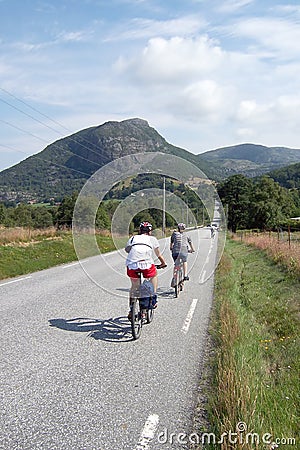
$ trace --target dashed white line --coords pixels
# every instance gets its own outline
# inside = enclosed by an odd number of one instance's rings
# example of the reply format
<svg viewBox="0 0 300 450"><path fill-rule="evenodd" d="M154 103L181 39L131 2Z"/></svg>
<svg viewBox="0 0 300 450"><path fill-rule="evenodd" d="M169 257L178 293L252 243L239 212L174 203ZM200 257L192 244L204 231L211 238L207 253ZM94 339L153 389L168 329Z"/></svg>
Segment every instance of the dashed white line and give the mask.
<svg viewBox="0 0 300 450"><path fill-rule="evenodd" d="M140 438L137 445L134 450L147 450L150 448L150 444L154 437L158 426L159 420L159 416L156 414L151 414L146 421L142 431L141 434Z"/></svg>
<svg viewBox="0 0 300 450"><path fill-rule="evenodd" d="M200 284L203 284L205 281L206 274L206 270L204 270L201 277L200 282Z"/></svg>
<svg viewBox="0 0 300 450"><path fill-rule="evenodd" d="M33 278L30 276L26 276L28 277L17 278L19 279L9 281L7 282L1 283L0 286L4 286L10 284L15 283L28 279Z"/></svg>
<svg viewBox="0 0 300 450"><path fill-rule="evenodd" d="M199 299L193 299L191 306L189 310L183 326L181 330L184 334L187 334L188 331L193 317L198 300Z"/></svg>

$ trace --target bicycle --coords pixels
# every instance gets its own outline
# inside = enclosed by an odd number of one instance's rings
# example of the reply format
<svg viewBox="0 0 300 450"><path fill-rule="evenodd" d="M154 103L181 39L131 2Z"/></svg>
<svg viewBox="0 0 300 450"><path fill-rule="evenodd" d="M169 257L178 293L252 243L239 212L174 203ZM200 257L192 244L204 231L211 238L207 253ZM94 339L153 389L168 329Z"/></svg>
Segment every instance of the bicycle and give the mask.
<svg viewBox="0 0 300 450"><path fill-rule="evenodd" d="M139 287L138 291L135 292L133 297L131 297L130 302L130 319L133 338L136 340L140 337L142 329L143 324L147 323L148 324L152 322L154 315L155 304L153 306L153 287L151 282L147 279L142 280L142 271L137 271L140 280ZM146 291L148 291L145 297L141 295L142 287L144 286ZM155 265L158 270L167 266Z"/></svg>
<svg viewBox="0 0 300 450"><path fill-rule="evenodd" d="M182 258L179 256L175 261L174 263L173 278L171 283L171 287L174 287L175 291L175 297L177 298L179 294L183 289L184 283L184 279L183 262Z"/></svg>

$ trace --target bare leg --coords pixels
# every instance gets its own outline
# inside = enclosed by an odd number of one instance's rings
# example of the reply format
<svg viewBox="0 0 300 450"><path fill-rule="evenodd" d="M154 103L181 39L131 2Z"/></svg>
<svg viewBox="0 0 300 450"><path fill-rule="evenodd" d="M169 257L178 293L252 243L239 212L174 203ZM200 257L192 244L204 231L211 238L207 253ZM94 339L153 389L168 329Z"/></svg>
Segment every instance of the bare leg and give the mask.
<svg viewBox="0 0 300 450"><path fill-rule="evenodd" d="M187 275L187 262L183 262L183 267L184 277L188 276Z"/></svg>
<svg viewBox="0 0 300 450"><path fill-rule="evenodd" d="M156 293L158 284L158 278L156 274L155 276L150 279L151 282L153 286L154 292L155 293Z"/></svg>
<svg viewBox="0 0 300 450"><path fill-rule="evenodd" d="M130 278L131 282L130 295L129 302L129 307L131 303L130 301L130 297L131 298L135 296L139 296L139 292L140 280L137 278Z"/></svg>

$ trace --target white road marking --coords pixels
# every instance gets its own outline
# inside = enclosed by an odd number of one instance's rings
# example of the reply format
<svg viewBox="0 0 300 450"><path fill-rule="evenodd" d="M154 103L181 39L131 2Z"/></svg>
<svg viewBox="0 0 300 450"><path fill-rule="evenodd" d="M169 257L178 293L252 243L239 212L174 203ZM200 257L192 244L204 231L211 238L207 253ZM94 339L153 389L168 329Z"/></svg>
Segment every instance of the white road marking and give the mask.
<svg viewBox="0 0 300 450"><path fill-rule="evenodd" d="M78 261L67 265L62 266L62 269L64 269L75 266L75 265L79 265L79 262Z"/></svg>
<svg viewBox="0 0 300 450"><path fill-rule="evenodd" d="M158 426L159 420L159 416L156 414L151 414L146 421L142 431L141 434L140 438L137 445L134 450L147 450L150 448L150 444L154 437Z"/></svg>
<svg viewBox="0 0 300 450"><path fill-rule="evenodd" d="M205 281L206 274L206 270L204 270L201 277L200 282L200 284L203 284Z"/></svg>
<svg viewBox="0 0 300 450"><path fill-rule="evenodd" d="M212 251L213 247L213 243L211 243L206 259L204 263L202 271L199 277L199 283L202 284L205 282L206 270L203 269L209 264L210 260L210 255ZM200 277L201 275L201 279Z"/></svg>
<svg viewBox="0 0 300 450"><path fill-rule="evenodd" d="M181 330L184 334L187 334L188 331L193 317L198 300L199 299L193 299L192 303L186 318L183 326Z"/></svg>
<svg viewBox="0 0 300 450"><path fill-rule="evenodd" d="M30 276L26 276L28 277L17 278L19 279L9 281L7 282L1 283L0 286L4 286L10 284L22 281L28 279L33 278Z"/></svg>

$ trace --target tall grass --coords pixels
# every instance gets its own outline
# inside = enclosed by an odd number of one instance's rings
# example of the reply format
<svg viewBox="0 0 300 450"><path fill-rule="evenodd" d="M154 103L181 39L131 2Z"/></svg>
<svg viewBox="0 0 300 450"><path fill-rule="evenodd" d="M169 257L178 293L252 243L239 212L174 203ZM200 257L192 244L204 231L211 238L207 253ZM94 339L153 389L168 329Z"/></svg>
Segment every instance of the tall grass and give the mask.
<svg viewBox="0 0 300 450"><path fill-rule="evenodd" d="M228 240L225 253L218 270L216 281L214 317L212 321L212 332L216 342L216 351L215 370L210 408L210 418L214 433L218 436L230 432L237 433L237 442L233 444L227 436L219 446L221 450L236 449L268 449L275 448L276 440L292 439L292 445L298 439L299 407L299 396L298 383L300 358L299 343L299 282L283 272L259 250ZM266 434L272 436L267 443L261 441ZM245 424L246 430L238 429L241 422Z"/></svg>
<svg viewBox="0 0 300 450"><path fill-rule="evenodd" d="M270 233L250 234L246 233L245 235L240 235L240 237L237 235L233 235L233 239L240 239L244 242L255 247L266 251L267 253L275 262L280 264L287 268L288 271L293 274L300 277L300 241L295 241L289 242L286 240L281 240L275 235Z"/></svg>
<svg viewBox="0 0 300 450"><path fill-rule="evenodd" d="M27 242L38 238L42 239L43 238L56 236L60 234L55 227L52 227L44 229L35 229L19 227L9 228L0 228L0 245L11 244L21 242Z"/></svg>
<svg viewBox="0 0 300 450"><path fill-rule="evenodd" d="M17 276L55 266L64 263L73 261L77 259L73 243L73 239L71 231L57 231L53 228L42 230L30 230L19 228L2 230L0 233L0 279ZM102 254L115 249L114 243L111 237L104 232L96 234L97 244Z"/></svg>

